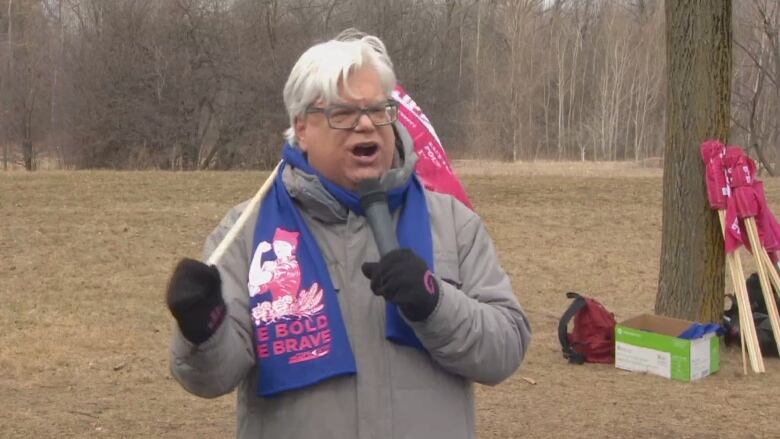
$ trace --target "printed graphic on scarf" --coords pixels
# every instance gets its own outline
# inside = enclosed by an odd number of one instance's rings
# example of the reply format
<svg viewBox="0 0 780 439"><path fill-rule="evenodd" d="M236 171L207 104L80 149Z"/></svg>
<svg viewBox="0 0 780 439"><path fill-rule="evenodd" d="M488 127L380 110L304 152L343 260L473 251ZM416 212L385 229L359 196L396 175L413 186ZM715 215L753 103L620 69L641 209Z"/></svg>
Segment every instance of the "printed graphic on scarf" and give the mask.
<svg viewBox="0 0 780 439"><path fill-rule="evenodd" d="M292 364L322 357L329 352L331 338L327 315L324 315L323 290L316 281L301 289L302 278L301 267L297 258L297 250L300 233L277 228L274 234L272 244L265 240L259 243L250 267L248 284L250 297L254 305L252 309L252 317L256 326L257 354L259 358L292 354L287 363ZM275 260L271 259L271 253L276 256Z"/></svg>

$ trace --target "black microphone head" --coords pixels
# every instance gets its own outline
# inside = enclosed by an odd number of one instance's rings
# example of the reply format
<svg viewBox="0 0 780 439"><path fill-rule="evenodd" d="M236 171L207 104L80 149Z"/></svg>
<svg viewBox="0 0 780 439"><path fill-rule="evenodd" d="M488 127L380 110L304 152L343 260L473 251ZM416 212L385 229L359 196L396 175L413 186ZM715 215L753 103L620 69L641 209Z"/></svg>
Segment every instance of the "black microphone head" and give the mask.
<svg viewBox="0 0 780 439"><path fill-rule="evenodd" d="M358 192L360 195L360 201L361 205L364 209L373 204L379 202L387 204L387 193L382 188L378 178L371 178L359 181L358 186Z"/></svg>

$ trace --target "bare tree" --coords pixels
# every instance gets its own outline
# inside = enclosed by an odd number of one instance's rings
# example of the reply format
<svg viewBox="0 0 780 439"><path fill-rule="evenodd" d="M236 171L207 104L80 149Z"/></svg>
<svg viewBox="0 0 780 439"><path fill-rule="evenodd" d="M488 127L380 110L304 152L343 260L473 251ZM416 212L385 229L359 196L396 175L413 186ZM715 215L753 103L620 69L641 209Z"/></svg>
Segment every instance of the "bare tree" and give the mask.
<svg viewBox="0 0 780 439"><path fill-rule="evenodd" d="M47 75L49 58L48 49L48 24L45 18L42 4L37 0L20 0L8 3L7 32L6 74L4 80L4 117L2 121L6 135L4 154L4 164L9 161L8 142L21 146L22 162L25 169L33 170L35 166L35 157L34 142L40 140L46 135L47 125L45 115L48 111L48 103L39 99L46 94L50 83Z"/></svg>
<svg viewBox="0 0 780 439"><path fill-rule="evenodd" d="M778 16L780 9L780 2L773 0L755 0L749 3L741 3L736 12L735 45L738 49L736 59L737 67L734 72L733 109L732 119L735 129L732 137L735 142L744 144L755 156L761 167L771 175L775 174L773 163L779 152L780 128L777 115L780 108L780 82L778 78L780 63L777 50Z"/></svg>
<svg viewBox="0 0 780 439"><path fill-rule="evenodd" d="M287 121L280 93L286 76L297 56L309 46L353 25L386 41L401 83L427 112L451 155L509 160L637 160L660 155L666 93L661 57L663 16L658 2L631 0L605 1L481 0L231 0L5 0L14 12L13 19L0 20L0 62L6 72L0 77L3 109L6 113L24 96L34 105L29 124L35 150L56 152L62 163L76 167L203 169L269 166L276 160ZM768 95L775 90L776 0L752 0L745 24L739 27L746 50L734 76L735 133L760 146L768 165L778 155L777 97ZM4 145L21 150L25 130L20 122L4 123ZM26 96L21 66L36 60L42 73ZM24 17L39 16L39 36L20 36ZM29 39L45 56L29 57ZM760 35L764 35L763 58L756 57ZM759 64L764 78L756 81Z"/></svg>
<svg viewBox="0 0 780 439"><path fill-rule="evenodd" d="M8 0L7 13L6 17L7 23L7 46L5 75L0 80L2 81L3 107L2 115L4 120L8 120L10 114L11 102L11 81L13 69L13 14L13 0ZM9 146L10 137L9 133L10 129L5 122L4 131L5 136L3 143L3 167L4 171L8 169L9 155L10 144Z"/></svg>

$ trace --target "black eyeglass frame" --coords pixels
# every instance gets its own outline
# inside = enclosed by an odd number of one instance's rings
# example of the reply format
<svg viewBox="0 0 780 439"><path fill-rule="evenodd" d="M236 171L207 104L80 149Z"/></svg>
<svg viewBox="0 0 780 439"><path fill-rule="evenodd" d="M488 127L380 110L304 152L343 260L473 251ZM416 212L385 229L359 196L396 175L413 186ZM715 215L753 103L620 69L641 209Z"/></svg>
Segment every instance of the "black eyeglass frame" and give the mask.
<svg viewBox="0 0 780 439"><path fill-rule="evenodd" d="M398 120L398 115L399 103L391 98L381 103L369 107L363 108L357 106L344 104L334 104L327 107L318 107L310 106L305 110L305 114L321 113L324 114L330 128L340 130L353 130L359 123L361 117L365 115L370 119L374 126L378 127L390 125ZM349 110L358 112L360 114L354 120L351 126L334 126L330 116L337 110ZM377 122L372 118L371 113L383 109L386 114L390 111L390 121Z"/></svg>

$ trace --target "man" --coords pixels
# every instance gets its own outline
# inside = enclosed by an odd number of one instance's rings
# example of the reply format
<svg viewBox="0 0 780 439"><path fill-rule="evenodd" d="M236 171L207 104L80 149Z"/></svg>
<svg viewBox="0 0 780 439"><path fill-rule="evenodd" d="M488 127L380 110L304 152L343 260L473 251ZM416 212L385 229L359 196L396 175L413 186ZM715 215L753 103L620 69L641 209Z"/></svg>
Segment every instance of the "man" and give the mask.
<svg viewBox="0 0 780 439"><path fill-rule="evenodd" d="M248 224L215 268L187 258L176 267L167 290L167 303L178 324L172 343L171 372L187 391L206 398L221 396L238 387L238 438L473 438L475 434L473 382L495 385L511 375L521 364L530 340L530 328L480 218L452 196L425 191L412 171L416 160L411 139L397 121L397 104L388 99L397 79L382 41L350 31L335 39L309 48L295 64L283 92L290 122L282 165L272 189ZM355 191L363 179L378 178L387 193L401 248L381 257ZM208 239L203 253L210 255L247 204L232 209ZM295 269L274 270L281 264Z"/></svg>

